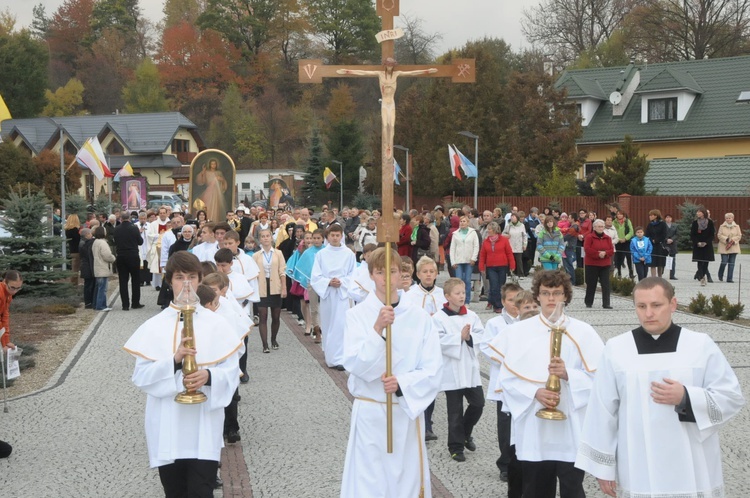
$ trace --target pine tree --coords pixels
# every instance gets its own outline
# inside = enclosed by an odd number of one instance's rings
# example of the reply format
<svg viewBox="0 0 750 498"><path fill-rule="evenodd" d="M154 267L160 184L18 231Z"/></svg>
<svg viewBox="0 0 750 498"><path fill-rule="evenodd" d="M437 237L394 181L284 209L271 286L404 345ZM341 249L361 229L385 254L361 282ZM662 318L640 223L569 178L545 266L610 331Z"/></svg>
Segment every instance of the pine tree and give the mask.
<svg viewBox="0 0 750 498"><path fill-rule="evenodd" d="M653 195L646 192L645 183L645 178L649 168L649 162L645 155L640 154L640 147L633 143L632 137L626 135L624 141L617 150L614 156L607 159L604 163L604 168L599 173L594 182L595 194L605 201L625 193L635 196Z"/></svg>
<svg viewBox="0 0 750 498"><path fill-rule="evenodd" d="M340 178L338 163L328 165L343 185L345 203L358 192L359 184L359 167L364 163L364 149L361 129L355 119L350 120L342 120L331 124L327 133L326 147L330 158L342 162L343 178Z"/></svg>
<svg viewBox="0 0 750 498"><path fill-rule="evenodd" d="M692 244L690 237L692 223L696 218L697 211L701 206L687 199L685 202L677 206L678 210L680 213L680 219L676 221L678 228L678 250L683 251L692 249Z"/></svg>
<svg viewBox="0 0 750 498"><path fill-rule="evenodd" d="M307 161L307 166L304 179L305 183L301 190L305 199L301 200L304 204L309 206L318 204L323 197L323 193L325 189L325 185L323 181L323 173L324 169L322 161L322 146L319 131L317 127L313 129L310 141L309 154Z"/></svg>
<svg viewBox="0 0 750 498"><path fill-rule="evenodd" d="M43 222L46 213L51 220L51 213L47 213L50 201L42 192L22 194L11 192L3 202L6 209L6 218L0 222L7 231L11 233L11 237L0 239L0 245L4 254L0 262L0 270L14 269L22 273L24 281L23 293L32 296L68 296L76 290L66 280L72 272L62 270L61 245L63 239L51 236L50 224Z"/></svg>

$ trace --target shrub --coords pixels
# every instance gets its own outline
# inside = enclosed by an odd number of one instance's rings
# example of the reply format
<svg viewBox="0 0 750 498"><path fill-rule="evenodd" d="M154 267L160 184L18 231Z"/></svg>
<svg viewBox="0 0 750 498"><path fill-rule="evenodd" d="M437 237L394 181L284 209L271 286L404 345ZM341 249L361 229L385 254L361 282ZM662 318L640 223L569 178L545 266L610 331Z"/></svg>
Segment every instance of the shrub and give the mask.
<svg viewBox="0 0 750 498"><path fill-rule="evenodd" d="M724 311L722 318L730 321L735 320L740 317L740 316L744 310L744 304L737 303L735 304L729 304L725 306Z"/></svg>
<svg viewBox="0 0 750 498"><path fill-rule="evenodd" d="M622 281L623 279L619 277L615 276L611 276L610 279L610 287L612 292L615 293L619 294L621 289Z"/></svg>
<svg viewBox="0 0 750 498"><path fill-rule="evenodd" d="M708 302L706 296L699 292L689 303L688 308L691 313L698 314L703 314L707 308Z"/></svg>
<svg viewBox="0 0 750 498"><path fill-rule="evenodd" d="M728 299L725 295L721 296L717 295L713 295L710 299L711 307L710 305L710 310L716 317L720 317L724 314L724 310L731 304Z"/></svg>
<svg viewBox="0 0 750 498"><path fill-rule="evenodd" d="M584 285L585 281L585 277L584 270L583 268L576 268L575 271L575 279L576 285L580 285L580 286Z"/></svg>
<svg viewBox="0 0 750 498"><path fill-rule="evenodd" d="M76 308L68 304L51 304L49 305L42 305L33 307L30 311L33 313L44 313L58 315L70 315L76 313Z"/></svg>
<svg viewBox="0 0 750 498"><path fill-rule="evenodd" d="M627 278L622 278L620 284L620 288L619 293L623 296L627 297L632 295L634 287L635 287L636 283L633 279Z"/></svg>

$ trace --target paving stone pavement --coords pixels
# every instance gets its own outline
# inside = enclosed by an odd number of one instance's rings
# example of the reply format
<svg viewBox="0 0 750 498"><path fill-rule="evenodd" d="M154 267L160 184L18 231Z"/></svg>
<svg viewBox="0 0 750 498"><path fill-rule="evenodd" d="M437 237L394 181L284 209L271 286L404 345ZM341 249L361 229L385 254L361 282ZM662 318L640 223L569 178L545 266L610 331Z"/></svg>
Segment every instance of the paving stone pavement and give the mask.
<svg viewBox="0 0 750 498"><path fill-rule="evenodd" d="M144 396L129 383L134 361L120 347L141 323L157 312L155 291L144 290L145 309L122 312L115 296L112 312L100 314L45 390L10 401L8 414L0 414L0 436L15 445L12 457L0 461L0 497L163 497L157 472L149 469L143 428ZM240 387L241 447L254 497L338 497L348 435L351 402L341 387L347 375L323 368L313 354L318 346L312 345L284 311L279 339L280 349L263 355L257 333L250 334L248 367L251 382ZM505 496L507 487L499 481L494 461L498 457L494 403L488 403L474 434L479 450L467 453L467 462L460 464L451 460L446 447L447 425L444 395L439 395L434 415L435 430L441 439L427 444L431 470L447 491L439 495L467 498ZM740 378L746 397L750 391L750 329L678 312L676 323L711 335L719 343ZM750 473L750 440L745 429L750 422L747 408L721 431L727 497L744 497ZM583 306L583 290L577 289L568 313L593 325L605 340L632 328L636 323L631 299L613 297L614 310L601 310L599 298L591 310ZM587 496L602 496L592 478L586 477ZM485 322L495 314L484 311L485 302L471 304ZM683 288L678 258L678 296L691 291ZM222 496L244 496L226 488ZM483 361L482 368L486 391L487 363ZM684 268L686 282L693 269ZM523 279L521 284L529 288L530 279Z"/></svg>

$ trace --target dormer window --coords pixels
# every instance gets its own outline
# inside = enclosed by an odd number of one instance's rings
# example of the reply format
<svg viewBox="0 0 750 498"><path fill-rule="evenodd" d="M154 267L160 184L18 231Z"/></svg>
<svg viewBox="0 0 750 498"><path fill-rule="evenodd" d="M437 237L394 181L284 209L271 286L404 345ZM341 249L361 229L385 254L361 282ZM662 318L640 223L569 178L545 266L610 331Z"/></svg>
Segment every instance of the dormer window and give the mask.
<svg viewBox="0 0 750 498"><path fill-rule="evenodd" d="M648 122L657 121L672 121L677 120L677 98L663 98L659 99L648 99Z"/></svg>

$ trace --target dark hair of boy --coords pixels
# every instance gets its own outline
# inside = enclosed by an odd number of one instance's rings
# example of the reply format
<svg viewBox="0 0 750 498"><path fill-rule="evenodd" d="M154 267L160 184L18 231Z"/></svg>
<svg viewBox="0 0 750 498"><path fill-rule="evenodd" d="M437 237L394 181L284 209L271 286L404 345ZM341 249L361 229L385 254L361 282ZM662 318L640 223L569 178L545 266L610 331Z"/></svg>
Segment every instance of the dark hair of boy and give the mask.
<svg viewBox="0 0 750 498"><path fill-rule="evenodd" d="M226 248L222 248L217 251L214 256L214 260L218 263L232 263L233 259L233 255L231 251Z"/></svg>
<svg viewBox="0 0 750 498"><path fill-rule="evenodd" d="M205 307L209 304L214 302L217 296L215 291L210 287L203 284L199 284L196 290L196 295L199 297L200 305Z"/></svg>
<svg viewBox="0 0 750 498"><path fill-rule="evenodd" d="M187 251L177 251L168 260L165 269L165 274L164 278L167 283L171 285L172 276L176 273L193 274L197 274L200 281L203 275L201 263L197 257Z"/></svg>
<svg viewBox="0 0 750 498"><path fill-rule="evenodd" d="M214 262L208 261L203 261L205 262L201 262L202 272L203 270L203 275L207 275L211 273L217 272L217 268Z"/></svg>
<svg viewBox="0 0 750 498"><path fill-rule="evenodd" d="M340 226L342 225L337 224L333 224L327 228L326 235L330 234L332 232L338 232L343 233L343 227Z"/></svg>
<svg viewBox="0 0 750 498"><path fill-rule="evenodd" d="M239 243L240 239L240 238L239 234L235 231L233 230L229 230L231 231L227 231L225 235L224 240L234 240Z"/></svg>

